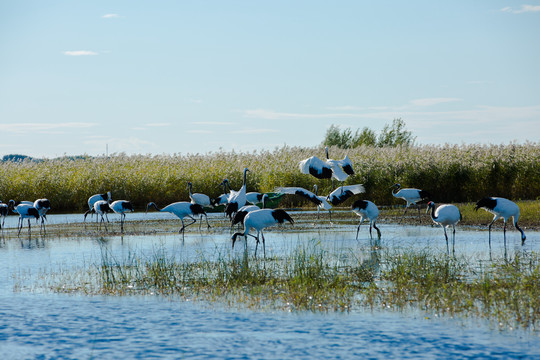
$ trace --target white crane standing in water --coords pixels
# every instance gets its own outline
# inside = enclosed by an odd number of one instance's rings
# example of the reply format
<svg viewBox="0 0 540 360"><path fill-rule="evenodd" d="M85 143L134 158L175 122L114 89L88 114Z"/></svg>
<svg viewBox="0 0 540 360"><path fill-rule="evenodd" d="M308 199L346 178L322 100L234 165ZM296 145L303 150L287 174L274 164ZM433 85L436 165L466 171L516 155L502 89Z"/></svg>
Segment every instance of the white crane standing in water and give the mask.
<svg viewBox="0 0 540 360"><path fill-rule="evenodd" d="M446 229L447 227L452 226L453 230L452 236L453 252L455 252L455 226L462 218L461 214L459 210L455 205L449 204L445 204L441 205L435 209L435 203L431 200L427 205L426 213L431 211L430 216L433 222L439 225L443 228L447 246L447 251L449 251L448 246L448 237Z"/></svg>
<svg viewBox="0 0 540 360"><path fill-rule="evenodd" d="M507 221L511 216L513 219L513 223L515 227L521 233L522 247L526 239L526 237L522 229L518 225L518 221L520 213L519 208L515 203L508 199L497 197L484 197L476 203L475 210L481 208L495 215L489 226L489 245L491 249L491 228L494 222L499 218L503 218L504 222L504 244L506 248L506 229Z"/></svg>
<svg viewBox="0 0 540 360"><path fill-rule="evenodd" d="M393 196L404 200L407 202L404 213L403 213L402 217L399 222L400 224L403 219L410 205L414 205L417 206L418 212L418 217L420 220L420 208L415 203L427 199L431 197L427 191L414 188L401 188L401 184L397 183L390 188L393 188L392 193Z"/></svg>
<svg viewBox="0 0 540 360"><path fill-rule="evenodd" d="M369 230L370 234L370 238L372 238L372 227L376 229L378 235L378 239L382 238L380 229L375 225L379 215L379 211L377 206L372 202L368 200L356 200L352 206L352 210L356 215L360 216L360 222L357 229L356 239L358 239L358 236L361 224L363 223L364 219L368 220L370 224Z"/></svg>
<svg viewBox="0 0 540 360"><path fill-rule="evenodd" d="M256 239L255 257L256 257L257 249L259 242L259 236L262 237L264 256L265 258L265 240L263 232L263 229L274 225L281 224L287 221L293 224L294 222L288 213L281 209L262 209L250 212L244 217L244 232L237 232L232 235L232 245L233 249L238 236L244 236L246 240L246 247L247 245L247 235L251 236ZM258 231L256 236L249 233L252 228Z"/></svg>
<svg viewBox="0 0 540 360"><path fill-rule="evenodd" d="M153 202L148 203L146 209L146 213L150 207L154 207L157 211L162 212L167 212L172 214L176 216L180 219L182 223L182 227L179 232L184 236L185 228L195 223L196 219L192 217L200 214L207 216L202 206L197 204L193 204L189 202L182 201L180 202L176 202L168 205L163 208L160 208ZM184 218L189 217L193 222L187 224L187 226L184 222Z"/></svg>

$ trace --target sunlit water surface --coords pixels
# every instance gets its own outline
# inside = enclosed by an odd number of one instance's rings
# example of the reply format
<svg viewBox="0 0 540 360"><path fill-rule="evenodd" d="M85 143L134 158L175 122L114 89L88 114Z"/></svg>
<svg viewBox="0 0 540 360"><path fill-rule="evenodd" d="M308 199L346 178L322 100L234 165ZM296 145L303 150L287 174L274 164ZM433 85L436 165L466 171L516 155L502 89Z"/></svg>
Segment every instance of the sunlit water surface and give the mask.
<svg viewBox="0 0 540 360"><path fill-rule="evenodd" d="M231 309L219 304L188 301L174 297L146 296L115 297L55 294L44 287L43 274L67 271L99 264L103 248L120 260L134 253L151 255L158 249L165 249L183 259L198 257L209 259L229 253L242 254L243 245L231 249L230 233L221 229L199 232L193 230L186 234L184 245L178 233L168 235L112 236L57 239L38 235L0 240L0 352L2 359L49 358L207 358L264 359L303 358L393 358L408 359L431 358L540 358L540 338L536 332L517 330L498 331L492 324L479 320L440 318L417 311L398 312L384 311L356 311L348 313L321 313ZM327 250L368 255L371 251L368 226L361 227L359 239L355 240L356 226L337 223L330 227L327 220L323 220L308 231L299 231L289 226L265 232L267 257L289 253L297 248L318 242ZM501 231L494 231L491 255L488 250L487 231L457 228L455 256L465 255L478 262L522 252L538 251L539 233L529 231L525 246L521 247L519 233L511 229L507 234L508 245L504 250ZM425 226L401 226L382 224L382 249L411 249L447 253L442 228ZM80 221L80 215L49 216L49 223L75 223ZM248 251L254 252L254 241L249 241Z"/></svg>

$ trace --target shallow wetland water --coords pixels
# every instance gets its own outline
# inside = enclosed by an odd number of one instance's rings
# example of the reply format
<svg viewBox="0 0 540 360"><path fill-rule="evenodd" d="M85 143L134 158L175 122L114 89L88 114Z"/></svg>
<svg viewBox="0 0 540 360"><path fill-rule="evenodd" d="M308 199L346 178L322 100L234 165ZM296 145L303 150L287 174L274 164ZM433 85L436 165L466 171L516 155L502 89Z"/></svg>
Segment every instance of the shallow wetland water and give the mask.
<svg viewBox="0 0 540 360"><path fill-rule="evenodd" d="M123 259L134 253L150 254L159 247L183 259L202 257L208 260L231 252L240 256L243 252L243 242L231 250L230 231L223 226L221 214L213 214L210 219L213 227L208 231L204 225L200 233L194 224L186 234L184 243L178 233L179 221L164 214L128 214L125 236L120 236L117 216L110 215L109 232L97 229L95 223L81 224L81 215L49 215L49 234L40 236L38 226L33 225L31 238L24 228L19 238L12 234L17 218L11 215L6 222L6 235L0 242L0 350L3 359L44 358L267 358L411 358L540 358L540 337L535 330L501 329L484 319L439 317L417 310L393 311L381 309L369 310L356 309L349 312L310 312L265 308L256 310L174 296L90 296L78 294L57 294L47 288L51 274L64 273L93 266L100 263L103 248L116 258ZM369 258L372 254L367 224L363 225L356 241L356 221L342 221L339 217L331 226L325 214L320 221L304 220L265 232L266 252L269 257L288 253L300 246L316 242L327 251L353 253ZM426 250L432 253L446 253L446 245L440 226L379 224L382 232L381 248ZM502 231L498 228L492 232L492 253L488 251L487 230L457 227L455 256L465 255L480 263L505 256ZM540 232L527 231L527 242L521 247L519 232L508 228L506 255L510 257L519 252L538 252ZM60 237L55 228L64 225L78 229ZM254 251L254 242L251 238L247 243L250 256ZM144 225L160 219L170 219L164 224Z"/></svg>

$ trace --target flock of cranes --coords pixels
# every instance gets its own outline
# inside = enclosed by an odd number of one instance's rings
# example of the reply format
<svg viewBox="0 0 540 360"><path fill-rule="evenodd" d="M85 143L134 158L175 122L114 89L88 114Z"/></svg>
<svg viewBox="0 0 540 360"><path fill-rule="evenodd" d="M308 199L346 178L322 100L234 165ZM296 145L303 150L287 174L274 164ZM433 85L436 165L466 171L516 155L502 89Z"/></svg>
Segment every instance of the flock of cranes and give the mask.
<svg viewBox="0 0 540 360"><path fill-rule="evenodd" d="M186 228L196 222L196 216L200 216L199 229L204 215L208 228L211 228L204 207L213 207L221 204L225 205L225 213L230 219L232 228L237 224L243 224L245 230L232 234L232 247L241 235L247 240L248 236L254 237L257 243L255 254L261 237L263 244L263 249L265 254L265 241L263 231L267 227L286 222L295 223L290 215L282 209L266 209L265 205L269 195L253 192L247 192L247 175L249 171L246 167L243 172L243 184L238 191L232 190L228 180L224 179L219 185L223 188L223 195L213 199L202 193L192 193L192 183L188 181L187 188L191 202L183 201L175 202L161 208L154 202L149 202L146 206L146 213L151 207L160 212L169 212L181 220L182 226L179 232L183 235ZM341 160L330 159L326 148L326 162L314 156L299 162L300 172L322 179L338 180L341 184L327 196L318 195L316 184L313 192L300 187L279 187L274 190L278 193L299 196L310 201L317 206L317 219L321 210L328 210L331 221L331 208L340 204L355 195L366 192L362 184L343 185L344 180L354 173L351 160L347 156ZM41 229L45 231L46 212L52 207L48 199L39 199L33 202L27 201L16 202L12 199L7 204L0 202L0 229L4 228L5 218L10 211L19 215L18 234L20 234L25 218L30 232L30 219L41 220ZM507 199L498 197L486 197L477 202L475 211L481 208L495 215L489 226L489 245L491 249L491 228L494 222L501 217L504 221L504 241L506 247L506 222L512 217L514 226L521 234L522 246L526 239L524 232L518 225L519 207L513 202ZM126 213L133 212L134 208L130 201L124 200L112 201L111 192L91 196L88 200L88 209L84 215L84 222L88 214L95 214L101 224L109 221L106 214L113 212L121 215L121 231L123 232ZM434 222L443 228L448 249L448 237L446 229L451 226L453 246L455 243L455 226L462 218L458 208L450 204L444 204L436 207L432 200L427 203L427 211ZM379 214L378 206L368 200L356 200L352 206L352 211L361 218L356 233L356 240L362 224L365 220L369 222L369 230L371 239L373 227L377 232L377 237L381 239L381 232L376 224ZM411 205L416 206L420 217L420 209L416 202L430 199L431 195L426 191L413 188L403 188L397 183L391 187L393 196L406 201L405 210L399 222L402 221ZM251 230L256 230L256 235L249 234ZM263 203L262 209L258 207L256 203ZM185 217L189 219L189 223L184 222Z"/></svg>

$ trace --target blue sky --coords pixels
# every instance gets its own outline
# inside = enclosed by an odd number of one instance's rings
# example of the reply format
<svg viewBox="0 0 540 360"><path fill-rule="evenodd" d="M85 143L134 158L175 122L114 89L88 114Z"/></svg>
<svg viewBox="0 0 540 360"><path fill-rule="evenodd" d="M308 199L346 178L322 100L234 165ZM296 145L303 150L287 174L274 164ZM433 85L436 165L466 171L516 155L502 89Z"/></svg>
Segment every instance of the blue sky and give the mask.
<svg viewBox="0 0 540 360"><path fill-rule="evenodd" d="M367 127L379 131L396 117L403 118L419 144L540 142L540 1L336 1L86 1L0 1L0 155L18 153L41 157L84 154L95 155L118 152L147 154L202 153L221 150L252 151L283 146L315 146L321 143L330 124L353 129Z"/></svg>

